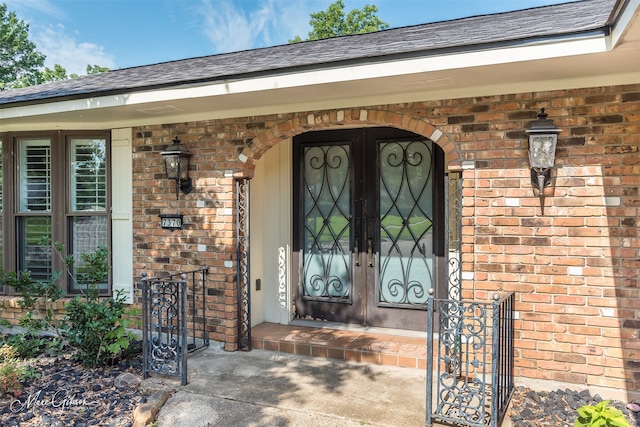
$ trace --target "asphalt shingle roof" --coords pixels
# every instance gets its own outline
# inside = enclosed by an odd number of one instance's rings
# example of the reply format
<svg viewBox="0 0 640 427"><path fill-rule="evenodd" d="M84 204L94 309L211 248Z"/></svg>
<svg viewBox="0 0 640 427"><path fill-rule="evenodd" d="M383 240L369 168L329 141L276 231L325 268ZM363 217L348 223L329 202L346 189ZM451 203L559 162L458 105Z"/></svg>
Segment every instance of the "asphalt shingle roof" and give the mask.
<svg viewBox="0 0 640 427"><path fill-rule="evenodd" d="M372 62L405 56L427 55L449 50L460 50L477 48L486 45L499 45L587 32L606 28L616 0L583 0L574 2L510 12L472 17L385 30L380 32L349 36L235 52L115 70L104 73L30 87L5 91L0 91L0 108L13 106L17 104L48 102L55 98L74 98L121 93L225 79L234 79L251 76L290 71L296 69L311 69L350 63Z"/></svg>

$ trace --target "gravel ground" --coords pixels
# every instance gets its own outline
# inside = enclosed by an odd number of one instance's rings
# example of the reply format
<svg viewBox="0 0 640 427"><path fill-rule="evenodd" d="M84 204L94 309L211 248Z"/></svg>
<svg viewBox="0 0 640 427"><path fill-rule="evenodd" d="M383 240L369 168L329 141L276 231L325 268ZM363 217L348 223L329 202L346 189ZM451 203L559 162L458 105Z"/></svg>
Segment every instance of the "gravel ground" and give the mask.
<svg viewBox="0 0 640 427"><path fill-rule="evenodd" d="M137 404L146 399L136 387L116 387L115 378L128 371L141 379L142 356L137 356L108 367L91 369L84 368L67 356L52 356L42 355L34 359L29 360L28 365L35 370L36 376L28 379L23 383L25 387L19 397L0 399L0 425L9 427L13 426L28 427L66 427L73 426L78 427L91 426L130 427L133 421L132 414Z"/></svg>
<svg viewBox="0 0 640 427"><path fill-rule="evenodd" d="M517 387L514 392L512 403L511 418L514 427L573 427L577 414L576 410L581 406L597 404L603 400L599 395L591 395L588 389L580 392L568 389L560 389L548 392L539 392L523 387ZM618 401L611 401L610 404L623 412L628 420L631 427L640 427L640 413L630 411L627 407L627 403Z"/></svg>

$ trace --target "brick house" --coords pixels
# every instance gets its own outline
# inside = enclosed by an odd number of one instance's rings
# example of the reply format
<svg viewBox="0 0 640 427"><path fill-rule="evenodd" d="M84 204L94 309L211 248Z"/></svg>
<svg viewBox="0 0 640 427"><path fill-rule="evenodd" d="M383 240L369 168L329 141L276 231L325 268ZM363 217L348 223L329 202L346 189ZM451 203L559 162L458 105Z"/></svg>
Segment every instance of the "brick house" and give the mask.
<svg viewBox="0 0 640 427"><path fill-rule="evenodd" d="M456 259L463 299L484 299L496 291L515 291L515 374L518 384L586 386L626 399L640 399L640 233L640 1L586 0L552 6L427 24L366 34L203 57L125 69L0 93L0 135L2 143L2 257L6 269L28 269L45 276L57 262L41 255L32 242L45 233L77 250L107 243L112 254L112 275L106 292L121 288L135 306L140 304L139 282L143 271L152 276L209 267L204 319L209 337L236 351L242 322L238 301L239 192L246 191L250 202L250 324L293 324L301 320L424 331L427 290L446 298L451 284L449 261ZM531 180L526 131L543 108L560 132L551 181L541 198ZM161 154L176 137L190 150L191 193L182 193L166 175ZM462 186L459 214L451 225L445 183L456 173ZM184 228L172 231L161 227L159 215L183 215ZM15 297L2 296L3 318L16 317ZM451 252L451 236L458 240L460 250ZM73 285L60 281L72 295Z"/></svg>

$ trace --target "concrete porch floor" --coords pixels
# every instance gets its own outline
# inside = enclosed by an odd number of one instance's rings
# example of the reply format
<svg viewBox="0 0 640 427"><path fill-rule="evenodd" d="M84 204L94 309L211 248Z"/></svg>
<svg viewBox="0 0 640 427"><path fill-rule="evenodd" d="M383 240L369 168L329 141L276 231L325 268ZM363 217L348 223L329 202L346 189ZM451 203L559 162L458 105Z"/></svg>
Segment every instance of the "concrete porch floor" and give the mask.
<svg viewBox="0 0 640 427"><path fill-rule="evenodd" d="M295 426L308 427L369 426L408 427L425 425L426 397L426 334L404 331L346 327L338 325L299 322L293 325L263 324L252 327L252 352L226 352L214 347L206 348L188 356L188 385L180 386L179 379L153 375L144 381L152 389L167 387L177 390L161 409L157 419L159 427ZM511 426L508 416L502 426Z"/></svg>
<svg viewBox="0 0 640 427"><path fill-rule="evenodd" d="M180 386L179 379L152 375L143 381L143 386L152 389L170 388L176 390L160 410L157 420L158 427L269 426L334 427L377 426L400 427L425 426L425 397L426 377L424 369L380 365L290 354L265 350L255 350L248 352L227 352L210 347L188 356L188 385Z"/></svg>

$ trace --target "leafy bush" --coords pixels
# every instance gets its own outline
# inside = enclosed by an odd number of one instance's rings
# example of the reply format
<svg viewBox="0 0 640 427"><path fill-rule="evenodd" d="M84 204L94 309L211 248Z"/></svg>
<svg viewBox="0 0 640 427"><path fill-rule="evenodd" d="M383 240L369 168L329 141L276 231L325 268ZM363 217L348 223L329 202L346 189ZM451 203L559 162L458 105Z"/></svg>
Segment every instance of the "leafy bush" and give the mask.
<svg viewBox="0 0 640 427"><path fill-rule="evenodd" d="M610 401L606 400L594 405L587 405L580 407L577 411L579 416L575 422L573 427L630 427L628 422L623 413L614 407L609 405Z"/></svg>
<svg viewBox="0 0 640 427"><path fill-rule="evenodd" d="M15 354L15 357L22 359L26 359L35 357L44 351L48 346L49 341L41 337L28 334L18 334L9 336L5 339L5 343L3 347L10 347Z"/></svg>
<svg viewBox="0 0 640 427"><path fill-rule="evenodd" d="M59 336L58 322L54 316L54 309L55 303L62 295L62 291L58 285L57 280L60 274L59 272L54 272L49 281L37 281L31 278L31 271L10 272L0 269L0 285L5 285L11 287L21 297L20 304L21 308L26 311L25 315L19 320L19 324L31 333L45 330L54 333Z"/></svg>
<svg viewBox="0 0 640 427"><path fill-rule="evenodd" d="M0 270L0 285L9 285L22 297L21 306L27 311L20 321L20 326L27 327L30 333L37 331L47 331L55 333L57 344L64 344L76 350L76 357L85 366L97 366L106 364L110 358L115 358L127 347L132 339L126 330L127 322L121 318L125 310L124 297L118 292L114 298L99 296L99 285L107 280L110 268L108 262L109 254L106 247L100 246L94 252L82 254L78 262L72 254L64 256L64 246L58 242L52 245L55 252L64 262L66 272L77 287L82 290L83 296L77 296L65 305L66 313L61 322L55 318L53 308L55 303L62 295L62 291L57 282L61 272L54 272L48 282L32 280L29 270L17 273ZM40 245L51 244L44 239Z"/></svg>
<svg viewBox="0 0 640 427"><path fill-rule="evenodd" d="M13 358L8 358L0 363L0 397L9 394L17 398L21 394L22 388L21 381L27 376L27 369L19 365L17 359Z"/></svg>
<svg viewBox="0 0 640 427"><path fill-rule="evenodd" d="M126 329L128 321L121 319L125 309L124 298L119 292L115 298L107 298L100 300L95 294L91 293L86 300L80 297L75 298L65 306L67 311L63 328L63 334L71 346L78 350L77 358L85 366L89 367L105 365L110 358L116 357L129 346L131 338Z"/></svg>
<svg viewBox="0 0 640 427"><path fill-rule="evenodd" d="M1 346L0 347L0 363L5 361L6 360L10 359L14 359L18 357L18 353L14 347L6 343Z"/></svg>

